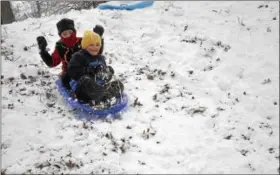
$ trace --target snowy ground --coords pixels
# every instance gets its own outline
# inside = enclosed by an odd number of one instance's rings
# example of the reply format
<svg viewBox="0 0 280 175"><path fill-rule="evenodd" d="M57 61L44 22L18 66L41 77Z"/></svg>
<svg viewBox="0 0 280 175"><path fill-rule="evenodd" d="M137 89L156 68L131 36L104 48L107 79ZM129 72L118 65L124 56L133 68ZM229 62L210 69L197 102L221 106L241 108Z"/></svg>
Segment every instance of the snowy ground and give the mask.
<svg viewBox="0 0 280 175"><path fill-rule="evenodd" d="M2 141L1 145L2 173L65 173L229 173L279 173L279 2L178 2L159 1L154 3L153 7L134 11L107 11L91 10L79 12L73 11L65 15L38 19L29 19L24 21L2 26L1 50L2 70L1 82L2 86ZM55 23L63 17L68 17L75 20L79 37L87 29L91 29L96 23L105 26L105 56L123 81L130 101L128 110L122 114L121 119L113 120L85 122L76 120L72 112L67 109L54 84L61 67L51 69L47 68L39 57L36 41L36 36L46 35L51 52L58 38Z"/></svg>

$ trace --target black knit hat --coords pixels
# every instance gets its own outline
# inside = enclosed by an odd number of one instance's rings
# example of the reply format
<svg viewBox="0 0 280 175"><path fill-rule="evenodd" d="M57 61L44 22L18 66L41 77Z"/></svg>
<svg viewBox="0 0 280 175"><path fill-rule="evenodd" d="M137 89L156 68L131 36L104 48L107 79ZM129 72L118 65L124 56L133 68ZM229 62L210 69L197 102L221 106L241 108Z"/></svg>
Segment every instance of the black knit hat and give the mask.
<svg viewBox="0 0 280 175"><path fill-rule="evenodd" d="M60 36L62 32L69 29L74 30L72 31L76 33L75 27L74 25L74 21L70 19L66 18L64 18L60 20L56 25L57 25L58 33Z"/></svg>

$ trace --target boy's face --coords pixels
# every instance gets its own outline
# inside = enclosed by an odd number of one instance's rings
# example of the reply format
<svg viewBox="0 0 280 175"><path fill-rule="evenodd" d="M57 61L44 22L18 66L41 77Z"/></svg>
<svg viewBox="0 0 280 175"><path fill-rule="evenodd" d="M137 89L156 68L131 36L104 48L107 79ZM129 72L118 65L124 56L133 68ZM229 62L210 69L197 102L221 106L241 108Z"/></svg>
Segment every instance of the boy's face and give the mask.
<svg viewBox="0 0 280 175"><path fill-rule="evenodd" d="M66 30L61 33L61 37L64 38L68 38L72 35L73 31L70 29L68 30Z"/></svg>
<svg viewBox="0 0 280 175"><path fill-rule="evenodd" d="M101 47L99 43L97 43L89 45L87 49L86 49L90 54L94 56L98 55L98 53L100 49L100 47Z"/></svg>

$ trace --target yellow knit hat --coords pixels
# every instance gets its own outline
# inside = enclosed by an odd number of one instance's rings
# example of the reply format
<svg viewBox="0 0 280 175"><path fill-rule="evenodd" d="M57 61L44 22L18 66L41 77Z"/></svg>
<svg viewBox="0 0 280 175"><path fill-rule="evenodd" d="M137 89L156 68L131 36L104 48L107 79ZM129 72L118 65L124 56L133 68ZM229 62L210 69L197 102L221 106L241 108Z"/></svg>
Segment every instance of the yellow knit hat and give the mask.
<svg viewBox="0 0 280 175"><path fill-rule="evenodd" d="M101 48L101 39L99 35L92 31L88 30L86 31L85 31L81 42L81 46L84 50L85 49L91 45L91 44L95 44L99 43L99 44Z"/></svg>

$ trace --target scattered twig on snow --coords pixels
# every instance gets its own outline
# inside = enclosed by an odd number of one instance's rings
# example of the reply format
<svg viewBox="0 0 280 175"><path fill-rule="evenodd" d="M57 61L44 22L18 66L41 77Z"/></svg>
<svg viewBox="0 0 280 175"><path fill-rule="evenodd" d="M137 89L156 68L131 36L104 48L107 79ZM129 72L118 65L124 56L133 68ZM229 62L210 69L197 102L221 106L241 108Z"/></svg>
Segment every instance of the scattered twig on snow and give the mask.
<svg viewBox="0 0 280 175"><path fill-rule="evenodd" d="M238 22L241 26L245 26L244 21L243 23L243 19L242 19L238 16L237 15Z"/></svg>

